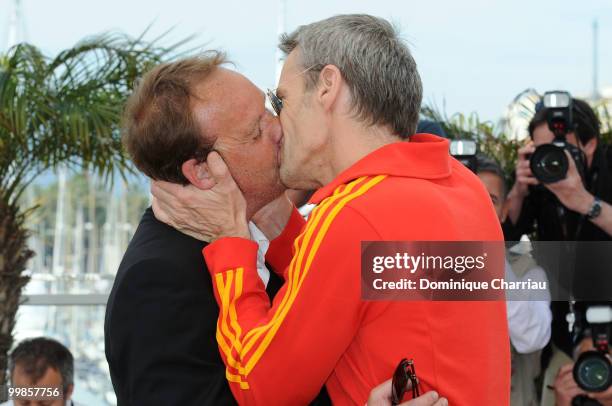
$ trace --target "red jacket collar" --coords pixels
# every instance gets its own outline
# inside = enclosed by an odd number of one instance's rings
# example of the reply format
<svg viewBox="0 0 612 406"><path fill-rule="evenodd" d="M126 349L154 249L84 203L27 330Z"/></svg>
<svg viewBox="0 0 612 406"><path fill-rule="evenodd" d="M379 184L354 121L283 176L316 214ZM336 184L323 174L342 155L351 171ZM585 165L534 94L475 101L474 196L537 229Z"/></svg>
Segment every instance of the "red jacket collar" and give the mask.
<svg viewBox="0 0 612 406"><path fill-rule="evenodd" d="M372 152L341 173L331 182L320 189L311 197L310 202L316 204L332 194L337 187L363 176L389 175L393 176L426 179L437 179L448 177L451 172L451 158L449 152L449 140L430 134L416 134L411 136L408 142L398 142L386 145Z"/></svg>

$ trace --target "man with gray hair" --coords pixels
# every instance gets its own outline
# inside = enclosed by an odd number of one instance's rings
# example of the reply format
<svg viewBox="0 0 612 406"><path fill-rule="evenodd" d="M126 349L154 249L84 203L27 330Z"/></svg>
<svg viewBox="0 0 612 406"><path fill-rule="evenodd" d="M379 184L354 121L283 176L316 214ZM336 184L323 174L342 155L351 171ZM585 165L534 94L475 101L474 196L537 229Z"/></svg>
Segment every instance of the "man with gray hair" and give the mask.
<svg viewBox="0 0 612 406"><path fill-rule="evenodd" d="M11 387L15 389L33 388L46 389L52 389L51 393L42 393L38 396L13 396L13 406L62 406L75 405L71 400L74 389L74 360L70 351L63 345L55 340L43 337L22 340L9 355L9 367Z"/></svg>
<svg viewBox="0 0 612 406"><path fill-rule="evenodd" d="M420 389L439 391L453 405L508 405L509 397L510 354L504 302L366 301L361 296L361 242L366 241L503 241L501 229L487 193L477 177L449 155L449 141L429 134L415 134L423 88L411 53L388 21L367 15L341 15L300 27L282 38L280 47L287 55L276 92L267 93L283 127L279 156L281 182L294 189L318 189L309 201L317 205L306 223L284 196L271 203L270 216L260 215L257 224L271 241L266 259L274 269L280 269L285 283L271 304L256 273L257 244L249 239L244 199L221 157L214 151L207 156L208 172L215 185L206 191L159 182L153 184L155 216L178 229L211 243L203 251L220 309L217 338L231 390L240 404L304 404L314 397L324 382L334 404L365 404L370 388L390 378L402 358L413 358ZM441 397L436 405L448 404Z"/></svg>

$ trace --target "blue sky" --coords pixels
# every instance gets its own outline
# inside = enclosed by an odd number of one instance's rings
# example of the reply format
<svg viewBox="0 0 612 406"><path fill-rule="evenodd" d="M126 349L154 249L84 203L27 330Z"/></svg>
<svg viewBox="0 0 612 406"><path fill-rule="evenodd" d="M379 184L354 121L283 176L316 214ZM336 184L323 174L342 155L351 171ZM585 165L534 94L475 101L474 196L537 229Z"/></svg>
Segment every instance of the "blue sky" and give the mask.
<svg viewBox="0 0 612 406"><path fill-rule="evenodd" d="M612 2L604 0L583 0L579 2L566 0L527 0L401 1L378 0L374 1L287 0L286 29L291 30L299 25L341 13L369 13L389 19L400 27L402 36L408 41L418 64L424 85L425 102L445 106L447 113L476 111L484 119L497 119L516 94L532 86L541 92L555 88L566 89L578 96L590 94L592 87L592 20L597 17L600 28L600 86L612 86ZM274 87L274 55L277 36L278 0L245 1L229 0L222 1L154 0L145 1L109 0L102 1L78 0L22 0L29 41L51 54L72 45L82 37L109 30L123 31L135 37L154 21L154 27L149 38L171 27L176 27L167 41L198 33L197 43L226 50L240 71L261 87ZM7 17L11 7L12 0L0 0L0 49L4 48Z"/></svg>

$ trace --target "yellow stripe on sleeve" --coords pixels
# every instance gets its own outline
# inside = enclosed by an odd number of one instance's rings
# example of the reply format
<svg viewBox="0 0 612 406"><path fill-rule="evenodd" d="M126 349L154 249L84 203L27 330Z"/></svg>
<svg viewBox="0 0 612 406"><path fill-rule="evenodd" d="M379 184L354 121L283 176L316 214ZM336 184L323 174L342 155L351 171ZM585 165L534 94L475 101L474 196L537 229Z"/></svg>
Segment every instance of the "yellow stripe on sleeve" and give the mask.
<svg viewBox="0 0 612 406"><path fill-rule="evenodd" d="M295 248L295 254L290 264L287 280L288 288L280 304L271 320L265 325L251 330L245 337L245 343L241 358L244 358L257 341L260 336L272 327L287 304L289 299L297 285L293 281L297 279L294 273L300 271L304 255L304 251L308 248L311 238L321 219L323 213L336 201L350 193L354 186L365 178L359 178L345 187L342 185L339 189L338 193L336 193L322 204L314 209L303 233L296 239ZM298 246L298 239L301 239Z"/></svg>
<svg viewBox="0 0 612 406"><path fill-rule="evenodd" d="M234 289L234 296L229 299L232 283L233 269L224 288L221 275L216 275L223 309L221 328L217 333L217 338L231 366L237 370L239 374L245 377L251 372L269 345L283 321L296 298L322 241L334 219L345 205L352 200L362 195L384 179L384 174L370 179L364 184L365 177L360 178L345 186L341 185L335 192L313 211L304 231L294 242L295 254L290 264L287 281L288 286L281 303L268 323L253 329L246 334L243 340L239 340L242 332L237 316L235 303L242 293L243 273L243 268L237 268ZM232 376L233 382L240 382L241 389L246 382L241 381L241 376L230 374L228 369L227 374ZM227 326L226 320L229 313L231 328L236 332L236 336L232 335ZM237 351L240 362L233 359L231 351L234 346ZM247 355L252 348L254 352L243 367ZM256 346L259 338L265 334L264 339ZM324 221L319 231L315 233L321 221ZM308 249L313 236L314 240L312 246ZM329 214L325 214L331 206ZM229 346L224 337L229 340ZM303 266L305 257L307 261ZM358 184L357 190L353 191Z"/></svg>
<svg viewBox="0 0 612 406"><path fill-rule="evenodd" d="M276 321L274 325L268 332L260 345L253 354L246 364L245 371L247 376L251 372L269 345L275 334L281 325L299 292L303 281L308 272L313 259L325 235L334 219L343 207L349 202L365 193L383 180L387 176L381 175L369 181L348 196L344 197L340 201L325 218L322 228L316 235L314 244L309 253L306 264L303 270L303 274L299 280L299 285L292 291L292 295L287 306L283 310Z"/></svg>

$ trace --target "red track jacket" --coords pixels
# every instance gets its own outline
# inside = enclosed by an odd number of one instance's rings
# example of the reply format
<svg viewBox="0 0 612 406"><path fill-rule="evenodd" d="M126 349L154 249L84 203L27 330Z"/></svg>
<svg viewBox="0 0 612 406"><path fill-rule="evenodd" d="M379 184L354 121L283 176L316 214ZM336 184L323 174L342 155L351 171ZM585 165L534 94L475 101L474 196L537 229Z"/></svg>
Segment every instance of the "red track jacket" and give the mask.
<svg viewBox="0 0 612 406"><path fill-rule="evenodd" d="M488 194L478 178L460 163L449 156L448 141L429 134L416 134L409 141L387 145L369 154L316 193L310 201L318 205L305 224L295 210L282 234L271 243L266 259L275 270L281 270L285 283L271 304L256 270L257 243L241 238L223 238L207 246L203 252L214 283L216 298L220 307L217 339L233 394L240 404L269 405L291 405L308 404L325 384L335 405L364 405L372 388L390 378L401 357L413 358L423 391L435 389L454 406L499 406L509 404L510 380L510 351L504 302L361 301L360 241L365 240L421 241L426 240L504 240Z"/></svg>

